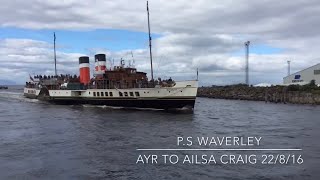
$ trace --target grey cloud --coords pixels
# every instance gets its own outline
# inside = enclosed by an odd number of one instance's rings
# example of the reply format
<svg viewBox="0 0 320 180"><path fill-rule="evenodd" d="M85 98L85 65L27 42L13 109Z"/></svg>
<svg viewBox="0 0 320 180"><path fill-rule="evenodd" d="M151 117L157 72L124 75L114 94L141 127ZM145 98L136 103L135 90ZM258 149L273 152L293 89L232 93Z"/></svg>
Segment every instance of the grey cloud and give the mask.
<svg viewBox="0 0 320 180"><path fill-rule="evenodd" d="M174 1L169 3L163 0L150 2L152 31L161 33L165 32L178 33L184 32L191 33L216 33L221 34L225 33L232 34L256 34L267 33L282 34L284 30L296 31L292 26L301 27L314 27L304 29L306 35L312 32L319 28L313 25L320 25L316 18L316 13L319 9L319 2L314 0L308 1L297 0L288 2L272 0L266 1L255 1L243 0L233 1L229 0L221 2L221 1L202 0L191 3L186 3L186 1ZM1 26L14 26L24 28L32 28L36 29L43 28L78 29L115 28L116 29L129 29L141 31L147 31L146 22L146 5L144 0L133 2L128 0L110 1L96 0L98 1L86 1L82 0L74 1L64 1L57 3L50 1L19 1L6 1L2 3L1 12L6 16L1 16L0 20ZM302 23L305 26L298 26Z"/></svg>
<svg viewBox="0 0 320 180"><path fill-rule="evenodd" d="M282 77L286 70L286 60L290 58L294 69L304 68L319 62L319 39L320 23L317 13L320 9L320 3L316 0L303 0L287 1L265 0L256 1L242 0L235 1L231 0L220 1L200 0L192 2L181 0L173 1L169 3L164 0L152 0L150 4L151 31L163 35L159 38L153 40L154 64L156 75L175 75L179 77L192 77L196 68L200 69L203 74L203 82L222 83L226 81L231 82L241 81L238 74L243 73L244 61L244 56L234 56L233 52L243 50L243 42L251 39L253 47L257 44L265 44L283 49L281 53L268 55L264 54L260 55L250 54L250 68L254 81L266 81L266 74L271 73L269 81L276 82L281 82ZM144 0L134 2L127 0L110 1L98 0L94 1L74 0L57 2L36 0L28 1L18 0L14 1L4 1L0 7L0 27L14 27L34 29L73 29L77 30L100 29L122 29L147 32L146 5ZM38 72L44 70L40 68L52 63L52 44L39 41L17 39L19 40L0 40L0 63L6 61L17 63L33 64L35 68L39 66ZM150 72L147 44L145 49L131 49L115 52L99 48L88 49L88 55L92 56L96 53L105 53L118 62L120 58L131 59L130 53L133 52L136 65L140 70ZM69 71L77 68L77 58L82 53L65 53L60 49L58 56L60 68Z"/></svg>

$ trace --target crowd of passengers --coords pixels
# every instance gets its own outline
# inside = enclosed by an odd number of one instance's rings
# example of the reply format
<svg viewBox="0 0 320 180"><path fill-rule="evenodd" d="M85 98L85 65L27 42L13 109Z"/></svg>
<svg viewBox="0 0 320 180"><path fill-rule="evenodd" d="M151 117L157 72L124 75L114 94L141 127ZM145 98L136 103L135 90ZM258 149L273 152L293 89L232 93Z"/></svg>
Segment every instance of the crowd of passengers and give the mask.
<svg viewBox="0 0 320 180"><path fill-rule="evenodd" d="M75 79L80 77L76 75L65 74L65 75L63 74L59 74L61 75L55 75L57 76L53 75L49 76L51 75L35 75L34 78L37 79L51 79L55 78L60 79L70 79L74 78Z"/></svg>

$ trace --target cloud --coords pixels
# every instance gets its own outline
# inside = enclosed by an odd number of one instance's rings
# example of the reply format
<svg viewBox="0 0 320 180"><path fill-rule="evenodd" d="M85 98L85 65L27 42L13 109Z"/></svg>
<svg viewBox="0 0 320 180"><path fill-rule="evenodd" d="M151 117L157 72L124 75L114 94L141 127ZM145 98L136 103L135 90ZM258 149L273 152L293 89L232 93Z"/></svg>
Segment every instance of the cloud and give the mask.
<svg viewBox="0 0 320 180"><path fill-rule="evenodd" d="M231 0L220 1L204 0L195 1L191 3L185 0L179 0L170 2L163 0L153 0L149 2L151 26L152 32L160 34L159 38L153 39L154 67L156 76L175 76L179 78L192 78L196 69L200 69L200 80L205 84L212 84L244 82L244 55L235 55L234 52L244 51L243 42L251 40L251 46L261 44L276 48L281 48L282 52L275 54L250 54L250 76L253 83L267 81L273 83L281 83L283 77L286 73L286 60L292 60L292 72L310 66L319 62L320 34L320 22L317 15L320 9L320 3L316 0L300 0L290 1L262 0L258 1L240 0L235 1ZM15 1L4 1L0 7L0 27L11 27L33 29L60 29L85 31L91 29L123 29L133 31L147 32L146 1L142 0L133 2L129 0L107 1L101 0L90 1L80 0L71 0L58 2L46 0L33 0L27 1L17 0ZM53 64L52 44L29 39L1 39L0 44L0 62L2 74L8 73L6 69L12 69L16 72L23 73L18 76L26 75L28 70L39 72L43 71L52 72L49 68ZM110 58L110 63L114 58L116 62L121 58L132 59L131 54L132 50L136 63L136 67L143 71L150 72L149 53L146 45L146 49L128 49L120 51L113 51L88 47L87 54L92 56L96 53L105 52ZM59 69L69 72L75 72L77 68L77 58L83 53L66 53L60 48L58 52Z"/></svg>
<svg viewBox="0 0 320 180"><path fill-rule="evenodd" d="M54 62L52 46L51 44L41 41L32 40L28 39L4 39L0 41L0 73L3 78L14 80L19 83L23 82L29 77L28 74L40 74L42 73L53 74L54 70ZM58 51L57 54L58 63L57 66L61 73L72 73L72 74L76 71L77 61L79 56L84 55L79 53L66 53Z"/></svg>
<svg viewBox="0 0 320 180"><path fill-rule="evenodd" d="M238 0L238 1L227 0L223 1L201 0L191 3L189 3L184 0L179 0L169 3L165 0L153 0L149 2L151 23L152 31L162 33L166 32L177 33L185 32L190 33L239 34L271 34L275 36L281 34L285 31L291 35L297 34L306 36L318 34L319 27L313 26L320 24L316 15L320 5L317 0L303 1L305 0L297 0L289 2L279 2L275 0L261 1ZM46 0L32 0L30 1L16 0L14 1L2 1L0 22L1 26L9 26L34 29L42 29L46 28L53 29L95 29L99 28L116 29L128 29L147 32L146 19L146 0L139 0L134 3L129 0L108 1L100 0L91 1L81 0L72 0L57 2Z"/></svg>

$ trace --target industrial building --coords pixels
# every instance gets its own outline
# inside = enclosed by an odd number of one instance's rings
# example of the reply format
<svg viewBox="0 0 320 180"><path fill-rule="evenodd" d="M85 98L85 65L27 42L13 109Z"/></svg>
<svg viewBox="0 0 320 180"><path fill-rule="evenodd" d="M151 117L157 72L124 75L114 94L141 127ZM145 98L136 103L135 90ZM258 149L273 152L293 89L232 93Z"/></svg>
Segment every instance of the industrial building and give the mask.
<svg viewBox="0 0 320 180"><path fill-rule="evenodd" d="M294 84L298 84L302 85L310 83L311 80L315 80L315 83L319 85L320 83L320 63L315 65L300 71L289 75L283 78L283 82L285 85Z"/></svg>

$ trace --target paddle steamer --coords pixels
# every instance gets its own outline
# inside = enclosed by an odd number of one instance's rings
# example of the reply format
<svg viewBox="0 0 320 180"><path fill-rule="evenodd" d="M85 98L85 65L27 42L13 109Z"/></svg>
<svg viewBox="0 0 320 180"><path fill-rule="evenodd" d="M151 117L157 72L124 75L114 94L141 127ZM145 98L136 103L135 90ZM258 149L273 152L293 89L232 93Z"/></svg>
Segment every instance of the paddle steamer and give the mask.
<svg viewBox="0 0 320 180"><path fill-rule="evenodd" d="M54 45L55 75L51 76L39 75L31 77L24 89L24 96L28 98L32 98L57 104L82 104L103 105L115 107L140 108L161 109L167 110L174 109L183 109L185 108L193 110L196 98L198 84L198 80L184 81L175 81L170 78L165 80L157 79L156 81L153 77L151 41L148 4L147 3L149 38L149 43L151 71L151 80L148 80L147 73L138 71L136 68L129 66L126 67L122 59L119 66L106 67L106 54L96 54L94 57L94 70L93 77L90 76L90 61L88 56L79 57L79 76L63 75L57 75L55 42L56 38L54 33Z"/></svg>

